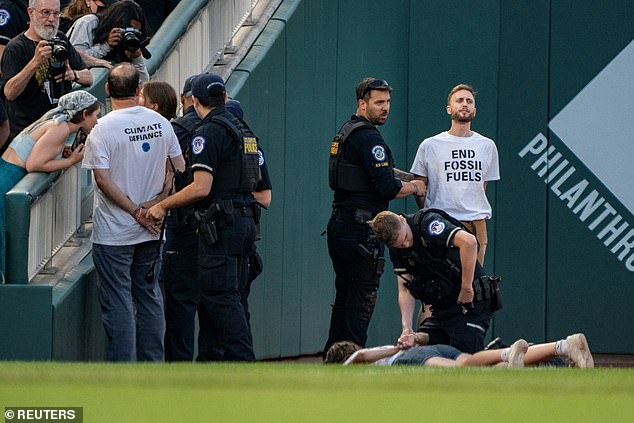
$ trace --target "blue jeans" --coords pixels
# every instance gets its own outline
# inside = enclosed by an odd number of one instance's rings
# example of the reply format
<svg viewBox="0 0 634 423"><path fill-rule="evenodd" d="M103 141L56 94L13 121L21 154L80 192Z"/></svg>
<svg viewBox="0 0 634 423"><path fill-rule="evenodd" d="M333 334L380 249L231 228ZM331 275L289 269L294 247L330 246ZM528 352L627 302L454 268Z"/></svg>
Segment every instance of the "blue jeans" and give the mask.
<svg viewBox="0 0 634 423"><path fill-rule="evenodd" d="M452 346L446 345L426 345L424 346L419 346L410 348L402 352L400 356L395 359L393 365L424 365L430 358L438 357L452 360L456 360L458 356L462 354L462 352Z"/></svg>
<svg viewBox="0 0 634 423"><path fill-rule="evenodd" d="M164 357L163 341L165 330L163 302L158 283L160 260L157 260L154 279L148 282L145 277L155 260L159 241L151 241L133 245L117 246L93 244L93 259L99 278L99 295L102 313L102 319L108 340L107 361L162 361Z"/></svg>

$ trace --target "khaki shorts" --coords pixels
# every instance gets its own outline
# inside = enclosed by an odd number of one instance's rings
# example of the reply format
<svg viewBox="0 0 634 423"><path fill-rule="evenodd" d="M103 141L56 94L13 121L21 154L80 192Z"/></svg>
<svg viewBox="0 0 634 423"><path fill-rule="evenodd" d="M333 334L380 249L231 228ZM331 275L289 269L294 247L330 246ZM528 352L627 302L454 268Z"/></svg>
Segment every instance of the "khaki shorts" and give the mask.
<svg viewBox="0 0 634 423"><path fill-rule="evenodd" d="M481 266L484 266L484 258L488 241L487 235L486 220L481 218L480 220L470 221L462 221L468 231L472 233L476 238L479 244L478 258L477 259Z"/></svg>

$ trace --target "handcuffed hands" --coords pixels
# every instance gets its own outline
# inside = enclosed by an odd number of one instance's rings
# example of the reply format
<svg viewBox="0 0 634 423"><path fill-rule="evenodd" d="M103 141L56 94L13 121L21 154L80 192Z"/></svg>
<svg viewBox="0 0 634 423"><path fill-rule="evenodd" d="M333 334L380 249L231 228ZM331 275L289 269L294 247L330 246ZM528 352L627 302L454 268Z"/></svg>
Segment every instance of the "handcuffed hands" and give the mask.
<svg viewBox="0 0 634 423"><path fill-rule="evenodd" d="M415 336L413 331L411 330L404 330L399 338L398 337L397 343L397 347L401 349L405 349L413 347L415 344Z"/></svg>
<svg viewBox="0 0 634 423"><path fill-rule="evenodd" d="M148 210L142 207L138 207L136 211L134 217L137 223L138 223L151 233L154 235L158 235L161 231L162 219L158 222L148 217Z"/></svg>

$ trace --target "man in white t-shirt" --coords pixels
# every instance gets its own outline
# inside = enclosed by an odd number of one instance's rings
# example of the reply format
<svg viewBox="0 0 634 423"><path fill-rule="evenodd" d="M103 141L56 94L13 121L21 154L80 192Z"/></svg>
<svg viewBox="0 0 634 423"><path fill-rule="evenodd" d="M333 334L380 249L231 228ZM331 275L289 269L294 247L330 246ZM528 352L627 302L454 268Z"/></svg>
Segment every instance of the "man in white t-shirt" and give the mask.
<svg viewBox="0 0 634 423"><path fill-rule="evenodd" d="M443 210L464 223L468 230L475 235L479 243L478 262L483 265L487 243L486 220L490 219L492 210L485 193L487 182L500 179L497 147L492 140L471 130L471 122L476 116L475 91L470 85L460 84L453 88L449 94L446 109L451 118L451 129L426 139L419 146L411 171L427 185L426 196L417 198L418 206L424 209L434 208Z"/></svg>
<svg viewBox="0 0 634 423"><path fill-rule="evenodd" d="M169 121L154 111L137 105L139 93L139 73L132 64L119 64L111 70L105 87L112 100L112 112L100 119L88 138L82 166L92 170L96 187L93 217L93 258L99 278L99 293L104 327L108 338L107 359L111 361L162 361L164 354L163 342L165 327L162 298L157 281L160 245L159 235L160 227L145 218L145 210L168 194L171 183L171 167L167 164L169 157L178 168L184 169L184 162L178 140Z"/></svg>

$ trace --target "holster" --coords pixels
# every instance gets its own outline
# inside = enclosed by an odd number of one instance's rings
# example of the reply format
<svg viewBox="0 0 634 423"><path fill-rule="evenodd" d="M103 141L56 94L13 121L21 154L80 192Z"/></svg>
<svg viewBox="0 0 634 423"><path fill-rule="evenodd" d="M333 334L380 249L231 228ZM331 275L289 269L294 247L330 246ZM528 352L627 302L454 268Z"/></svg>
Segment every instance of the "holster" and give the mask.
<svg viewBox="0 0 634 423"><path fill-rule="evenodd" d="M218 203L214 202L203 212L195 211L194 216L198 223L197 233L204 238L205 242L210 246L216 243L218 239L217 225L216 220L221 208Z"/></svg>
<svg viewBox="0 0 634 423"><path fill-rule="evenodd" d="M490 304L492 311L500 310L503 306L500 286L501 278L498 276L483 276L474 280L474 297L475 302L485 302Z"/></svg>
<svg viewBox="0 0 634 423"><path fill-rule="evenodd" d="M356 246L359 253L366 261L369 265L367 269L363 269L367 280L374 279L378 280L384 271L385 259L383 256L382 244L376 238L373 233L370 233L365 243L360 243ZM355 212L355 219L357 218Z"/></svg>

